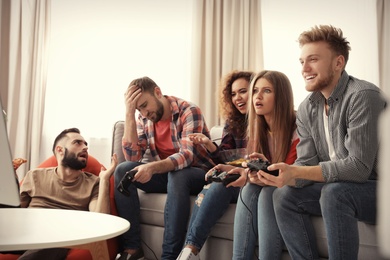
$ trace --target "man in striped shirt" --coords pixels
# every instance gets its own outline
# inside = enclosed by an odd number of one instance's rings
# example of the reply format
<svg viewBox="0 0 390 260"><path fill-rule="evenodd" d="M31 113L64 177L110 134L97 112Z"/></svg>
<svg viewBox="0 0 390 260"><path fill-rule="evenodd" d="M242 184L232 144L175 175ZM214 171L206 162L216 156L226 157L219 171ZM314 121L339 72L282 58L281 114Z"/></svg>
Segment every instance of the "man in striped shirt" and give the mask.
<svg viewBox="0 0 390 260"><path fill-rule="evenodd" d="M279 187L274 193L273 200L277 223L292 259L319 259L314 231L309 215L322 215L324 222L328 241L329 259L358 259L359 237L357 221L375 224L376 216L377 163L379 142L378 137L378 119L386 104L379 88L371 83L352 77L345 71L350 49L349 42L344 38L341 30L334 27L321 25L302 33L299 38L301 50L300 62L302 66L302 75L306 84L306 90L312 92L299 107L297 114L297 130L300 141L297 147L298 157L294 165L277 164L268 168L272 170L279 169L280 175L277 177L261 172L263 183Z"/></svg>
<svg viewBox="0 0 390 260"><path fill-rule="evenodd" d="M167 199L165 209L165 227L163 245L162 259L175 259L180 252L183 245L190 211L190 194L196 195L201 191L205 182L205 174L214 164L205 148L200 145L194 145L187 136L194 133L201 133L210 138L208 129L200 109L195 105L176 97L163 95L160 88L154 81L147 77L132 80L125 94L126 115L124 133L122 144L125 157L127 161L119 165L114 173L116 186L119 185L125 173L131 170L137 171L132 181L134 185L130 185L126 190L130 195L126 196L118 191L114 194L119 215L130 221L132 228L122 236L123 242L123 252L119 259L143 259L143 253L141 247L139 216L140 209L137 188L150 192L167 193ZM146 163L140 162L148 148L153 161ZM138 120L135 114L139 111Z"/></svg>

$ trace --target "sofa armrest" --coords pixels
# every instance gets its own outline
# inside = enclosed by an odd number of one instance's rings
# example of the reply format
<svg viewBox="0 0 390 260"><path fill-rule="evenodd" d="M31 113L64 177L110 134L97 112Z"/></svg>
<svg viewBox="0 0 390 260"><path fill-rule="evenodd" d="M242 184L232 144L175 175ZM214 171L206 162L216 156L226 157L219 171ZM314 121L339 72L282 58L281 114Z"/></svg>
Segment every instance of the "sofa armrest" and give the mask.
<svg viewBox="0 0 390 260"><path fill-rule="evenodd" d="M118 164L124 162L125 160L122 147L122 139L124 132L124 121L117 121L114 125L113 130L112 141L111 154L116 153L118 157ZM145 163L153 161L153 159L150 153L149 149L147 149L141 161Z"/></svg>
<svg viewBox="0 0 390 260"><path fill-rule="evenodd" d="M124 132L124 121L118 121L114 124L112 138L111 155L115 153L117 154L118 162L118 164L125 161L125 159L122 148L122 139Z"/></svg>
<svg viewBox="0 0 390 260"><path fill-rule="evenodd" d="M212 141L213 141L218 145L220 145L223 133L224 126L220 125L216 125L218 126L213 126L210 131L210 136Z"/></svg>

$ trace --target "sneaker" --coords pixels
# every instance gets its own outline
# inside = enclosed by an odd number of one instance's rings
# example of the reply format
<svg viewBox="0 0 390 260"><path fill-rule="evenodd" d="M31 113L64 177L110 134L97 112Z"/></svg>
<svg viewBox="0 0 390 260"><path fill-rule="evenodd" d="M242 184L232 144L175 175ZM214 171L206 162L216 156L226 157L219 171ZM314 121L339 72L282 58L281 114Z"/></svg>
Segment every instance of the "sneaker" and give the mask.
<svg viewBox="0 0 390 260"><path fill-rule="evenodd" d="M196 255L192 252L191 248L184 248L181 252L176 260L200 260L199 254L197 255Z"/></svg>
<svg viewBox="0 0 390 260"><path fill-rule="evenodd" d="M134 254L130 254L126 252L122 252L119 257L116 258L116 260L144 260L144 253L142 249L143 248L139 248Z"/></svg>

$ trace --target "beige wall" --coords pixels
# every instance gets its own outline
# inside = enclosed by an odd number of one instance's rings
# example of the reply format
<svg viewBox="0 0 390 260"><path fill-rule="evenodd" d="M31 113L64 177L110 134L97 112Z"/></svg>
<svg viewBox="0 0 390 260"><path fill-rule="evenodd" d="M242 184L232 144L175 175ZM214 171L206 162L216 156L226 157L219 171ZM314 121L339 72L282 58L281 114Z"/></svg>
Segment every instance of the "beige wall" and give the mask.
<svg viewBox="0 0 390 260"><path fill-rule="evenodd" d="M347 40L350 41L351 47L350 58L347 65L346 70L349 74L358 78L366 80L378 85L379 81L378 56L378 42L377 30L372 29L377 27L376 6L376 1L370 0L330 0L326 1L318 0L312 0L309 5L307 0L296 0L292 1L274 0L262 0L262 10L264 41L264 64L266 69L282 70L290 79L293 87L295 104L296 109L308 93L305 90L300 71L301 67L299 61L300 50L297 41L299 34L315 25L322 24L331 24L342 29Z"/></svg>

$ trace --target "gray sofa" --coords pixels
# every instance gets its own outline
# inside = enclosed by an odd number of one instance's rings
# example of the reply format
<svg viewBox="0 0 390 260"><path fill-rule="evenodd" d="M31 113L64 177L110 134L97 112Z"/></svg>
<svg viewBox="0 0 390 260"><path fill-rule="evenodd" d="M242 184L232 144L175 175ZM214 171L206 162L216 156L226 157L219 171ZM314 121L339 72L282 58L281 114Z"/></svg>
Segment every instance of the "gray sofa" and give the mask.
<svg viewBox="0 0 390 260"><path fill-rule="evenodd" d="M141 209L141 228L143 244L143 248L146 259L160 259L162 248L164 225L164 210L166 194L148 193L139 190L139 194ZM233 230L233 226L236 204L231 204L228 209L215 226L201 251L200 256L202 260L206 260L210 259L215 260L222 259L220 260L232 259ZM360 246L359 255L359 259L386 259L380 256L378 245L377 238L376 226L359 222ZM318 248L322 259L327 259L327 245L325 232L322 219L321 217L313 217L312 219L316 232ZM119 121L114 124L112 140L112 153L115 152L118 156L119 162L125 161L121 146L121 140L123 135L124 125L124 121ZM222 127L212 127L211 132L212 138L216 138L221 137L222 131ZM282 259L290 259L287 251L285 251ZM195 198L194 196L189 203L193 205Z"/></svg>

